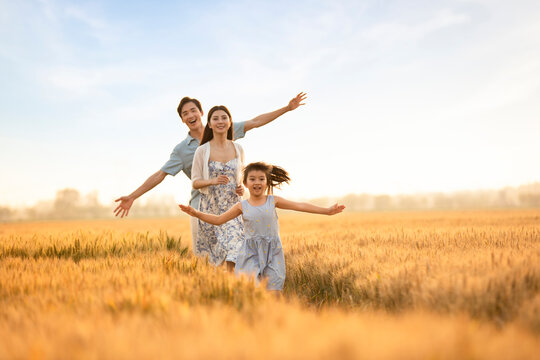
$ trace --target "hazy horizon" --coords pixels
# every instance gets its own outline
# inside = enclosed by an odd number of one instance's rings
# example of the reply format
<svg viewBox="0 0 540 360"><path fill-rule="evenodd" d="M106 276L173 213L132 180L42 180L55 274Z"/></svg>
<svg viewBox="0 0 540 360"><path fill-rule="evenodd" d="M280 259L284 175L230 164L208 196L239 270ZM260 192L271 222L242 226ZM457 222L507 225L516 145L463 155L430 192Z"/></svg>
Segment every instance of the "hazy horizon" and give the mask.
<svg viewBox="0 0 540 360"><path fill-rule="evenodd" d="M346 1L275 2L211 1L200 3L169 2L151 6L139 0L126 4L101 1L30 0L0 3L0 76L0 160L4 176L0 177L0 205L22 208L53 197L59 189L76 188L84 195L97 190L100 203L109 204L117 197L131 193L166 162L174 146L186 137L187 130L175 111L182 96L199 98L205 111L220 103L228 106L236 122L282 107L301 90L308 93L306 105L261 129L252 130L240 142L246 152L246 162L262 160L285 167L293 181L280 194L293 199L345 196L350 193L387 194L391 195L493 189L531 184L540 181L540 169L537 165L540 144L540 2L521 0L516 2L475 0L435 1ZM173 178L169 176L146 196L173 195L176 202L187 202L192 184L182 173Z"/></svg>
<svg viewBox="0 0 540 360"><path fill-rule="evenodd" d="M337 202L346 206L348 212L393 211L467 210L510 209L529 209L540 208L540 182L515 187L506 187L501 189L485 190L466 190L449 193L436 192L432 193L402 194L348 194L337 197L323 197L307 199L293 199L305 201L322 206L329 206ZM0 204L0 222L7 222L23 220L44 220L93 219L114 218L112 209L117 206L112 203L100 203L97 191L85 194L72 188L58 190L54 199L42 199L33 206L14 208ZM178 209L178 203L173 195L151 193L147 196L143 196L130 210L129 217L133 218L162 217L173 217L185 215ZM281 195L280 191L276 188L275 195Z"/></svg>
<svg viewBox="0 0 540 360"><path fill-rule="evenodd" d="M352 195L382 196L386 195L394 197L405 196L421 196L433 194L440 194L449 195L463 193L471 193L492 192L501 191L507 189L520 189L529 187L540 188L540 182L530 182L532 183L521 184L517 186L506 186L498 188L459 189L451 191L432 191L408 193L380 193L358 192L346 193L334 195L325 195L307 198L303 197L291 197L290 200L305 201L323 198L336 199L343 198ZM36 199L33 203L20 205L14 205L0 202L0 207L11 207L18 209L39 205L40 203L53 202L59 192L67 190L73 190L79 193L81 198L90 197L96 200L100 205L107 206L117 206L115 199L103 199L97 190L92 190L88 192L84 192L74 187L65 187L67 188L57 189L54 194L44 198ZM159 199L170 198L174 199L176 203L187 203L189 196L186 196L186 202L176 202L177 196L173 193L166 193L154 191L150 191L140 197L137 201L142 203L153 202ZM283 196L284 189L274 188L274 195Z"/></svg>

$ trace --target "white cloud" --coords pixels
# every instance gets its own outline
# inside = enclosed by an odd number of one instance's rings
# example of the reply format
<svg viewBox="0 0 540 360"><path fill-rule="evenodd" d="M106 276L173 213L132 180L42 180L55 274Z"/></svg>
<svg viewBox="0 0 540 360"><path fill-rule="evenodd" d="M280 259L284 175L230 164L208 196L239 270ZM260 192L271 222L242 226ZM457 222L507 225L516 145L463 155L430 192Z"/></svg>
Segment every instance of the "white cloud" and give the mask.
<svg viewBox="0 0 540 360"><path fill-rule="evenodd" d="M43 14L48 21L55 22L57 21L57 18L54 1L50 0L38 0L38 1L41 5L41 9Z"/></svg>
<svg viewBox="0 0 540 360"><path fill-rule="evenodd" d="M64 25L68 29L67 20L76 20L79 24L81 30L89 36L98 41L100 45L105 47L109 51L114 51L115 47L122 43L126 34L125 24L118 19L114 22L108 21L97 3L91 3L84 6L77 6L70 4L63 9L62 18Z"/></svg>
<svg viewBox="0 0 540 360"><path fill-rule="evenodd" d="M434 13L431 18L424 20L423 22L411 24L404 21L396 21L376 24L361 33L361 37L369 41L375 41L380 43L391 44L401 41L416 41L432 33L444 28L465 23L471 20L467 14L458 13L450 9L443 9Z"/></svg>
<svg viewBox="0 0 540 360"><path fill-rule="evenodd" d="M496 72L490 80L477 89L463 106L470 109L483 110L496 108L510 105L518 103L529 98L540 90L540 59L528 59L515 63L511 62L504 68Z"/></svg>
<svg viewBox="0 0 540 360"><path fill-rule="evenodd" d="M63 67L45 70L42 74L42 79L46 86L50 85L65 91L73 95L88 95L102 85L106 81L111 81L105 77L103 72L98 70L93 70L73 68L67 68Z"/></svg>
<svg viewBox="0 0 540 360"><path fill-rule="evenodd" d="M105 21L95 16L90 15L87 11L83 10L82 8L70 5L65 8L64 12L67 17L70 17L80 21L90 27L90 28L98 30L104 29L108 26Z"/></svg>
<svg viewBox="0 0 540 360"><path fill-rule="evenodd" d="M174 64L156 59L148 64L135 62L96 66L96 65L87 67L81 66L60 66L42 67L39 71L39 77L44 87L52 87L64 92L61 94L72 97L77 96L85 96L102 93L107 91L107 87L118 85L124 86L132 84L142 86L146 83L150 83L157 73L163 73L169 70Z"/></svg>

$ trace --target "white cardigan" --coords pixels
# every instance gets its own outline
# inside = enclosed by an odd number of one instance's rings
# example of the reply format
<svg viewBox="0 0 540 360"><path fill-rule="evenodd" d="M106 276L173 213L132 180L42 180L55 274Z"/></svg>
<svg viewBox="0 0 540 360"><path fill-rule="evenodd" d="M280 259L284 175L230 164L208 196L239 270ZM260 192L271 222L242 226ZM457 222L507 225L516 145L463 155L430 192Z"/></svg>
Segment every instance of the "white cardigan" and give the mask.
<svg viewBox="0 0 540 360"><path fill-rule="evenodd" d="M210 154L210 142L207 142L196 149L193 160L191 176L192 184L197 180L209 180L209 169L208 165ZM242 147L237 143L233 142L234 147L235 147L237 164L236 179L237 185L242 184L242 173L244 165L244 152ZM208 186L197 189L202 193L208 194Z"/></svg>

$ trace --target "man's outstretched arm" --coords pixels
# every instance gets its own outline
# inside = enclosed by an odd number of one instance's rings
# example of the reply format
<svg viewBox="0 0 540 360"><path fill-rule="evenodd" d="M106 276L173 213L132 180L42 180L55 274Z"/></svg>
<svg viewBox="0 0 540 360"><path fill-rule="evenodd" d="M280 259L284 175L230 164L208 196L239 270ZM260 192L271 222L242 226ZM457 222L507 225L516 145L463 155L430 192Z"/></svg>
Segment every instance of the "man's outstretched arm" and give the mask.
<svg viewBox="0 0 540 360"><path fill-rule="evenodd" d="M128 196L123 196L115 200L115 202L121 202L114 211L115 216L119 216L123 217L128 215L130 209L134 201L142 195L156 186L163 181L163 180L168 174L161 170L159 170L148 178L143 184Z"/></svg>
<svg viewBox="0 0 540 360"><path fill-rule="evenodd" d="M302 92L295 97L291 100L288 105L275 111L263 114L256 117L251 120L245 122L244 129L244 133L252 129L265 125L279 117L289 111L295 110L297 108L302 105L306 105L302 102L307 98L306 93Z"/></svg>

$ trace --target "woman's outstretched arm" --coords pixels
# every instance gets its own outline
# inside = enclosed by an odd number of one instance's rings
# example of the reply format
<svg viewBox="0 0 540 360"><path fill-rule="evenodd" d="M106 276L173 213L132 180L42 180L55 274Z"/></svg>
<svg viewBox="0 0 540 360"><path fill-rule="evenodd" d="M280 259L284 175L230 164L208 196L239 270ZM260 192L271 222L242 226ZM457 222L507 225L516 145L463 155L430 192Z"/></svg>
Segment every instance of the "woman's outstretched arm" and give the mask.
<svg viewBox="0 0 540 360"><path fill-rule="evenodd" d="M345 209L344 205L335 204L327 208L318 206L311 204L292 201L276 196L274 196L275 201L275 205L277 208L311 213L329 215L333 215L341 212Z"/></svg>
<svg viewBox="0 0 540 360"><path fill-rule="evenodd" d="M194 208L180 204L179 206L181 210L191 216L196 217L200 219L205 222L215 225L220 225L224 223L233 219L242 214L241 203L237 203L227 211L220 215L216 215L204 213L194 209Z"/></svg>

